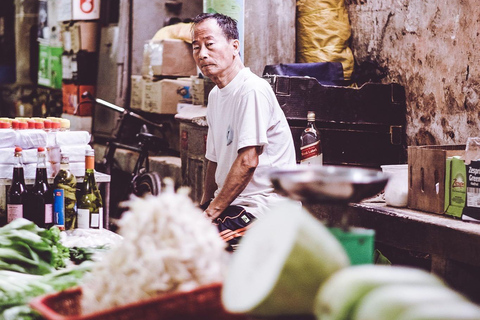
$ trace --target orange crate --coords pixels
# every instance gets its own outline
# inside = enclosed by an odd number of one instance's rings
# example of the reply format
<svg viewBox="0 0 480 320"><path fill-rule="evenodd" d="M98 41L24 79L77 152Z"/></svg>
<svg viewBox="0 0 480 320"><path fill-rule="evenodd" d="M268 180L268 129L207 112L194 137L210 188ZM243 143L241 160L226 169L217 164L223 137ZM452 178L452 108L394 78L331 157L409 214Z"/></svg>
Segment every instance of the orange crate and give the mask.
<svg viewBox="0 0 480 320"><path fill-rule="evenodd" d="M80 314L80 300L82 292L80 287L70 289L56 293L38 297L32 300L30 304L32 308L36 310L47 320L140 320L179 320L198 319L205 320L209 319L224 320L244 320L249 319L245 316L231 314L225 311L221 303L221 284L213 284L215 285L204 286L189 292L180 292L166 295L162 295L157 297L99 312L84 315Z"/></svg>

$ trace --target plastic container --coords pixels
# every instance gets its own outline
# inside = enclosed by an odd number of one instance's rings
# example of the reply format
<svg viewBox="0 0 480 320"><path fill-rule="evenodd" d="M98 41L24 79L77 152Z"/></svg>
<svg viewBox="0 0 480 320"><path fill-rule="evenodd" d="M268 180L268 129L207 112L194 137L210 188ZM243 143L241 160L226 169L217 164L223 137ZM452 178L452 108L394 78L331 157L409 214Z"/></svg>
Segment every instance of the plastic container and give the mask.
<svg viewBox="0 0 480 320"><path fill-rule="evenodd" d="M382 165L381 167L383 172L389 175L389 180L385 188L385 201L387 205L397 207L406 207L408 202L408 164L399 164L397 165Z"/></svg>

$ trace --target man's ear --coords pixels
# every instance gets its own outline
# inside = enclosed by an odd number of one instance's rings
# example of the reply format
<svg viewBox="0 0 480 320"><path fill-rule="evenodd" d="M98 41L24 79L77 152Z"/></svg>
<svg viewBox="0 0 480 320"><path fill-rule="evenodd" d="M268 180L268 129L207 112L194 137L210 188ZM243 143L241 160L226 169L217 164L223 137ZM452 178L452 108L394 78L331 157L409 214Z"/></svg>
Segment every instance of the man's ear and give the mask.
<svg viewBox="0 0 480 320"><path fill-rule="evenodd" d="M232 44L234 48L234 55L239 55L240 49L240 43L238 39L234 39L232 43Z"/></svg>

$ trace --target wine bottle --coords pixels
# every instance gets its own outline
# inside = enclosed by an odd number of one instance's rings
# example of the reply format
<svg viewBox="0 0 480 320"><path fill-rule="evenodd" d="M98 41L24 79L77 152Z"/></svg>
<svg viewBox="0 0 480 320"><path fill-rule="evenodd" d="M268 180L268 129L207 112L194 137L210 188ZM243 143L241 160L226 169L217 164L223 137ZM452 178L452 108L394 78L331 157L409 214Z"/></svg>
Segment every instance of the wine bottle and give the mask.
<svg viewBox="0 0 480 320"><path fill-rule="evenodd" d="M35 182L29 193L26 215L26 218L32 221L42 228L50 228L53 224L53 191L48 182L46 164L46 153L44 147L39 147L37 150L37 164Z"/></svg>
<svg viewBox="0 0 480 320"><path fill-rule="evenodd" d="M95 179L94 166L94 149L90 149L86 150L85 163L85 175L81 192L78 202L78 228L103 229L103 201Z"/></svg>
<svg viewBox="0 0 480 320"><path fill-rule="evenodd" d="M54 203L53 208L55 225L64 230L70 230L76 228L77 212L76 189L76 178L69 170L69 157L61 153L61 158L60 169L54 179Z"/></svg>
<svg viewBox="0 0 480 320"><path fill-rule="evenodd" d="M323 156L321 143L319 131L316 127L315 122L315 113L312 111L308 111L307 116L307 125L301 135L301 144L300 148L301 152L301 160L300 164L305 165L323 165Z"/></svg>
<svg viewBox="0 0 480 320"><path fill-rule="evenodd" d="M15 150L12 181L7 193L7 223L8 223L18 218L24 217L24 207L26 203L28 193L25 185L24 176L24 172L22 156L22 148L16 146Z"/></svg>

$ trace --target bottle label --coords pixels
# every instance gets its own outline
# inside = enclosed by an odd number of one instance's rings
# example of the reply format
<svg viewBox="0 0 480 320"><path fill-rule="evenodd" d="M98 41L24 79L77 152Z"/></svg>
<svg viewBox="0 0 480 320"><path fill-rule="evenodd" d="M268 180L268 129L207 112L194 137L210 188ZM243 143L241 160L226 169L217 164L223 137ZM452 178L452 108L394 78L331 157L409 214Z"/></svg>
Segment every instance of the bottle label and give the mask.
<svg viewBox="0 0 480 320"><path fill-rule="evenodd" d="M99 210L99 228L102 229L103 229L103 207L100 207Z"/></svg>
<svg viewBox="0 0 480 320"><path fill-rule="evenodd" d="M14 220L18 218L22 218L23 216L23 205L21 204L8 204L7 207L7 223L9 223Z"/></svg>
<svg viewBox="0 0 480 320"><path fill-rule="evenodd" d="M305 146L300 147L301 153L301 163L308 162L308 164L322 164L322 155L320 152L320 141L317 141L313 143Z"/></svg>
<svg viewBox="0 0 480 320"><path fill-rule="evenodd" d="M91 219L90 224L91 228L99 228L100 226L100 213L92 213L91 215Z"/></svg>
<svg viewBox="0 0 480 320"><path fill-rule="evenodd" d="M54 224L61 229L65 229L65 203L64 190L62 189L54 189L54 201L53 208Z"/></svg>
<svg viewBox="0 0 480 320"><path fill-rule="evenodd" d="M45 222L46 224L50 224L53 223L53 204L45 204Z"/></svg>
<svg viewBox="0 0 480 320"><path fill-rule="evenodd" d="M89 229L90 225L89 224L90 213L89 209L78 209L77 212L77 227L80 229Z"/></svg>

